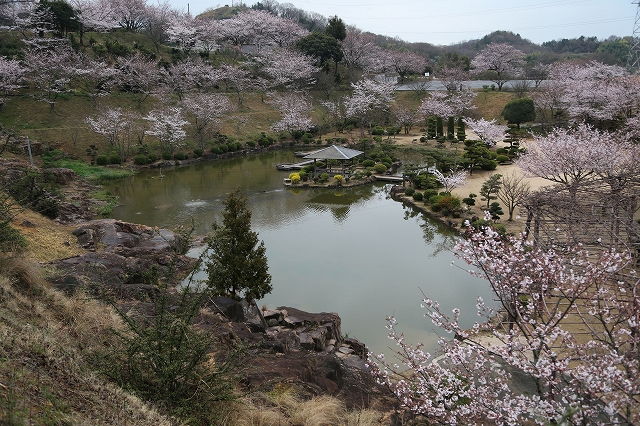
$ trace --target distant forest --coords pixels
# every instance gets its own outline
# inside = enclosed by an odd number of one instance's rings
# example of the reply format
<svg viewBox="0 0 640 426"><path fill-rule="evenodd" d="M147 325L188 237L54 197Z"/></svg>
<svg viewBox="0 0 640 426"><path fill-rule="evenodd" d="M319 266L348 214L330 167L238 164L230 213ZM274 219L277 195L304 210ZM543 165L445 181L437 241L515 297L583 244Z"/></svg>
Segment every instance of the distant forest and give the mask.
<svg viewBox="0 0 640 426"><path fill-rule="evenodd" d="M472 58L481 50L491 43L507 43L522 51L528 55L527 62L539 62L548 64L561 60L567 60L575 62L585 62L596 60L608 65L619 65L623 67L626 63L632 36L620 37L614 36L601 40L594 36L581 36L577 38L552 40L538 45L510 31L495 31L479 39L466 41L444 46L431 44L427 42L410 43L397 38L376 34L374 40L381 48L397 50L406 50L427 57L435 65L441 57L449 57L453 54L463 57ZM251 9L258 10L266 10L278 15L295 21L304 28L310 31L323 31L328 21L326 17L313 12L309 12L296 8L290 3L280 3L270 0L264 0L249 7L240 5L233 7L225 6L203 13L221 19L228 18L243 10Z"/></svg>

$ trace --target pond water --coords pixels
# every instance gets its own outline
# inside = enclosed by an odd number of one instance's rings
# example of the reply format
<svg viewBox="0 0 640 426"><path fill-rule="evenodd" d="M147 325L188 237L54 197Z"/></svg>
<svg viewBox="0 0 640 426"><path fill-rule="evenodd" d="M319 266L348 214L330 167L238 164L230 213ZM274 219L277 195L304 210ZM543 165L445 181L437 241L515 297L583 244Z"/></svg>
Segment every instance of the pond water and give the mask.
<svg viewBox="0 0 640 426"><path fill-rule="evenodd" d="M411 343L424 342L427 350L433 353L437 348L437 336L420 306L422 294L439 302L448 313L455 307L461 308L463 326L470 327L476 319L476 297L481 296L488 302L493 300L487 282L472 277L465 271L450 264L456 258L450 252L458 237L454 231L389 197L389 184L370 184L346 189L291 189L282 185L289 172L276 171L276 164L296 161L291 151L276 151L247 157L208 162L172 169L142 171L132 177L107 184L106 188L119 197L121 205L114 209L113 218L153 226L172 228L195 221L197 236L206 234L214 220L221 224L224 198L239 186L247 196L252 215L252 227L265 243L273 292L257 303L271 308L289 306L311 312L337 312L342 319L342 332L363 341L373 352L391 355L390 346L394 344L387 337L385 317L392 314L398 319L400 329Z"/></svg>

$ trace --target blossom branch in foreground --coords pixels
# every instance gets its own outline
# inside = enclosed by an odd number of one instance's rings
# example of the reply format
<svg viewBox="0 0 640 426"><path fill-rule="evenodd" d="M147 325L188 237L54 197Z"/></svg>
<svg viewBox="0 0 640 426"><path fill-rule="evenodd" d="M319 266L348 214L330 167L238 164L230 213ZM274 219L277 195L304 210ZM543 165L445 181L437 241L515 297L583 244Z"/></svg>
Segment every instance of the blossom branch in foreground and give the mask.
<svg viewBox="0 0 640 426"><path fill-rule="evenodd" d="M455 338L439 340L443 355L435 360L419 346L411 346L397 330L394 317L388 318L389 337L397 344L396 356L404 366L389 363L382 355L370 357L369 363L377 380L388 385L406 407L434 422L449 424L492 423L514 425L559 423L581 425L620 423L637 425L640 420L639 384L640 302L638 277L627 272L630 258L628 254L609 250L595 255L580 246L545 250L533 247L530 243L515 238L505 241L490 227L479 231L469 227L466 239L457 246L455 254L476 268L471 273L487 280L496 294L502 318L491 322L497 313L478 299L478 313L487 320L464 330L460 325L458 309L451 315L444 314L437 302L424 298L422 305L433 324Z"/></svg>

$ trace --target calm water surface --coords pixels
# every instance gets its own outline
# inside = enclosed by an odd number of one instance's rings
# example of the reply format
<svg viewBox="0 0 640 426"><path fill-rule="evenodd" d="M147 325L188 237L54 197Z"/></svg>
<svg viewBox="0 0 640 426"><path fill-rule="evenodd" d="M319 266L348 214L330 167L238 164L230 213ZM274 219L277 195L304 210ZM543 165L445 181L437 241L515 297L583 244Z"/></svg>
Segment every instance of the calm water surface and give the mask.
<svg viewBox="0 0 640 426"><path fill-rule="evenodd" d="M437 349L437 336L420 306L422 294L441 303L447 312L456 307L461 308L464 326L471 326L477 319L475 305L478 295L490 302L491 293L486 282L471 277L464 271L450 265L455 258L450 250L458 237L448 229L389 197L389 185L377 184L345 189L293 189L284 187L282 183L288 172L276 171L275 164L296 161L291 151L278 151L250 157L211 162L168 170L158 170L144 171L131 178L108 184L106 188L119 197L121 205L114 210L113 217L127 221L170 228L195 220L198 236L207 233L213 220L221 222L222 202L231 191L240 186L248 197L253 229L265 243L274 292L257 302L270 308L289 306L311 312L337 312L342 317L342 332L363 341L373 352L391 354L389 347L394 343L387 339L385 316L394 314L409 342L424 342L429 352Z"/></svg>

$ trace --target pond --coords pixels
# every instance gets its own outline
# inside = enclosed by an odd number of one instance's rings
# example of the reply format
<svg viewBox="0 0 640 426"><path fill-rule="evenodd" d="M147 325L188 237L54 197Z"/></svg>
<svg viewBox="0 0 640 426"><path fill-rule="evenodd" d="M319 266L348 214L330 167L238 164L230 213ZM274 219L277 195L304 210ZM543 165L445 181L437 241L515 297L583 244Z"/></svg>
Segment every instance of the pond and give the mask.
<svg viewBox="0 0 640 426"><path fill-rule="evenodd" d="M247 196L252 215L252 227L265 243L273 291L257 304L271 308L289 306L311 312L337 312L342 319L342 333L363 341L373 352L391 355L389 348L394 343L387 339L385 316L395 315L409 343L424 342L427 350L436 351L438 338L420 306L422 294L439 302L448 313L455 307L461 308L463 326L470 327L477 319L475 306L478 295L488 302L493 299L488 284L451 265L454 258L458 265L465 266L450 252L458 237L450 228L389 197L390 184L370 184L344 189L292 189L282 185L289 172L276 171L276 164L296 161L292 151L275 151L246 157L207 162L171 169L143 171L129 178L107 184L105 188L120 197L120 206L115 208L112 216L117 219L153 226L172 228L195 221L197 236L209 233L213 221L222 222L223 201L230 192L240 187Z"/></svg>

